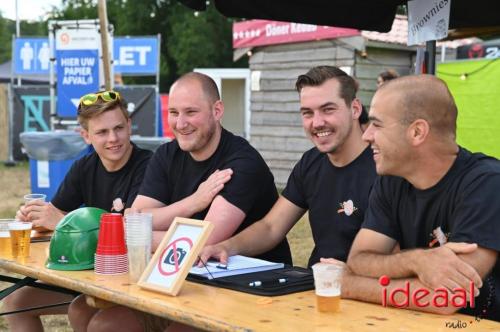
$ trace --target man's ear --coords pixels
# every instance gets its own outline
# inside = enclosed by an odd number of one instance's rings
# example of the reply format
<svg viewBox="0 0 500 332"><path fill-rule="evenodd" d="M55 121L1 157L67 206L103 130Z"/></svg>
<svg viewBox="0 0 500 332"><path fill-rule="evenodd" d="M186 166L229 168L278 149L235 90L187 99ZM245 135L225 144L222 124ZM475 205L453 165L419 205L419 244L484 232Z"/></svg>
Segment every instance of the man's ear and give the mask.
<svg viewBox="0 0 500 332"><path fill-rule="evenodd" d="M418 119L409 125L409 126L407 130L408 137L410 141L413 146L417 146L425 142L425 141L428 136L430 131L430 127L428 122L426 120L422 119Z"/></svg>
<svg viewBox="0 0 500 332"><path fill-rule="evenodd" d="M359 99L357 98L356 98L351 102L351 106L352 116L353 120L357 120L361 115L362 109L362 105Z"/></svg>
<svg viewBox="0 0 500 332"><path fill-rule="evenodd" d="M129 136L132 135L132 127L131 120L132 119L128 118L127 123L129 134Z"/></svg>
<svg viewBox="0 0 500 332"><path fill-rule="evenodd" d="M90 136L88 132L88 130L87 130L82 127L80 130L80 134L86 143L87 144L91 144Z"/></svg>
<svg viewBox="0 0 500 332"><path fill-rule="evenodd" d="M222 101L220 99L213 104L213 107L212 107L215 119L219 121L222 119L224 112L224 105Z"/></svg>

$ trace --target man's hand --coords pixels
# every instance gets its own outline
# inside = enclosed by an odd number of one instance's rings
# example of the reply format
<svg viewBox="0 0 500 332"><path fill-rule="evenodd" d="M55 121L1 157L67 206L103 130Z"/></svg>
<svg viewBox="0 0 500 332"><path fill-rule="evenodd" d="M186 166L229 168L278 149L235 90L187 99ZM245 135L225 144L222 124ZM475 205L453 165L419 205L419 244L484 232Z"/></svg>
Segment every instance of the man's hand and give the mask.
<svg viewBox="0 0 500 332"><path fill-rule="evenodd" d="M214 245L209 245L203 248L199 255L198 267L203 267L210 258L214 258L219 260L223 264L227 264L228 260L229 252L228 248L222 242Z"/></svg>
<svg viewBox="0 0 500 332"><path fill-rule="evenodd" d="M28 217L28 213L26 210L27 206L26 205L22 205L16 213L15 219L18 220L22 221L27 222L29 221Z"/></svg>
<svg viewBox="0 0 500 332"><path fill-rule="evenodd" d="M21 213L26 217L25 221L31 221L33 224L33 229L34 229L40 232L54 230L59 221L64 217L64 213L55 207L50 203L35 200L26 205L19 210L23 212Z"/></svg>
<svg viewBox="0 0 500 332"><path fill-rule="evenodd" d="M202 211L210 205L215 197L223 188L225 183L226 183L230 180L233 173L232 169L226 169L222 170L217 170L213 173L203 182L199 186L196 192L191 195L192 204L195 204L197 207L197 211Z"/></svg>
<svg viewBox="0 0 500 332"><path fill-rule="evenodd" d="M476 270L470 265L457 256L457 254L466 254L474 251L478 248L476 244L460 243L448 243L443 246L437 248L420 251L417 255L417 262L415 272L422 283L427 287L433 289L444 287L450 290L459 287L468 291L470 281L474 281L476 293L474 296L479 295L479 290L482 286L482 281L480 276Z"/></svg>

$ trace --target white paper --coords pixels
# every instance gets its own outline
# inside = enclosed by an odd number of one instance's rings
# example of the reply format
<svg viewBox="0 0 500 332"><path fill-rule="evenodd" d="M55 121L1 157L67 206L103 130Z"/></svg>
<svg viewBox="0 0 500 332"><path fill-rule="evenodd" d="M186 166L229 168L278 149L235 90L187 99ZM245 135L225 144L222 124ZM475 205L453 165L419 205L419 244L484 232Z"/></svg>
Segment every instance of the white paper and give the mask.
<svg viewBox="0 0 500 332"><path fill-rule="evenodd" d="M229 256L227 267L220 267L220 264L215 262L209 262L205 264L208 266L196 267L191 268L190 273L206 277L206 278L211 279L211 275L215 278L262 271L277 269L285 267L283 263L276 263L259 259L239 255ZM207 272L210 271L210 274Z"/></svg>
<svg viewBox="0 0 500 332"><path fill-rule="evenodd" d="M408 1L408 45L413 45L420 44L427 41L434 40L439 40L445 38L448 34L450 12L451 0L415 0L411 1Z"/></svg>
<svg viewBox="0 0 500 332"><path fill-rule="evenodd" d="M261 71L252 71L251 74L251 91L260 91L260 83Z"/></svg>
<svg viewBox="0 0 500 332"><path fill-rule="evenodd" d="M48 188L50 187L49 166L49 161L37 161L37 184L38 188Z"/></svg>

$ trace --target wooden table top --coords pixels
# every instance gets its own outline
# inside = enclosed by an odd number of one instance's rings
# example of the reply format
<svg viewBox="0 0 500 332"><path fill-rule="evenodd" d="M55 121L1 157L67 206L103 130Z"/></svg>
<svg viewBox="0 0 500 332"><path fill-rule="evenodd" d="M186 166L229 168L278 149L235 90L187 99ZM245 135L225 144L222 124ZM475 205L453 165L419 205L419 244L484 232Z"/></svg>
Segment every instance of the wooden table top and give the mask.
<svg viewBox="0 0 500 332"><path fill-rule="evenodd" d="M95 274L92 270L82 271L61 271L49 270L44 267L48 250L48 242L32 244L30 257L23 261L17 260L0 259L0 268L44 281L59 286L71 289L102 299L207 330L230 331L437 331L445 331L450 330L449 324L454 324L469 331L500 331L500 323L486 320L474 321L474 317L458 314L451 316L442 316L401 309L387 308L378 305L342 299L340 313L330 314L316 312L314 291L310 291L275 297L263 297L194 283L186 281L178 296L174 297L141 289L135 284L129 282L128 275L104 276Z"/></svg>

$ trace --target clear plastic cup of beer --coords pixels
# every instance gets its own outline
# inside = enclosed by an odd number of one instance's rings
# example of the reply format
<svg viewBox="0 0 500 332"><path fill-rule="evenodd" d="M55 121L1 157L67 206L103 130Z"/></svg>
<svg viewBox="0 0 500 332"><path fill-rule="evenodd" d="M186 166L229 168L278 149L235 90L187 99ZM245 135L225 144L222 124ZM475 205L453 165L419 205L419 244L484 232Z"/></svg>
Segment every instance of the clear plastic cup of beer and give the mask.
<svg viewBox="0 0 500 332"><path fill-rule="evenodd" d="M321 312L340 312L341 288L341 284L343 272L343 266L329 263L317 263L312 266L315 285L315 290L317 306L317 310Z"/></svg>
<svg viewBox="0 0 500 332"><path fill-rule="evenodd" d="M30 253L30 243L31 237L32 223L30 222L15 221L8 224L9 225L9 229L11 245L12 256L13 258L22 257L22 258L29 257Z"/></svg>
<svg viewBox="0 0 500 332"><path fill-rule="evenodd" d="M0 258L11 258L11 245L9 229L9 223L16 221L13 219L0 219Z"/></svg>

